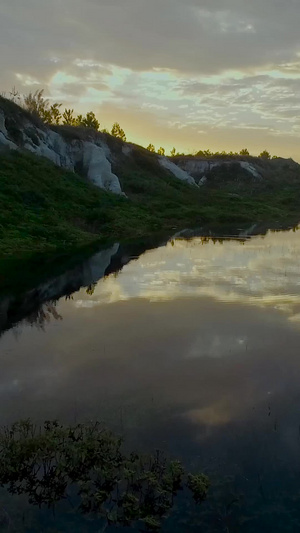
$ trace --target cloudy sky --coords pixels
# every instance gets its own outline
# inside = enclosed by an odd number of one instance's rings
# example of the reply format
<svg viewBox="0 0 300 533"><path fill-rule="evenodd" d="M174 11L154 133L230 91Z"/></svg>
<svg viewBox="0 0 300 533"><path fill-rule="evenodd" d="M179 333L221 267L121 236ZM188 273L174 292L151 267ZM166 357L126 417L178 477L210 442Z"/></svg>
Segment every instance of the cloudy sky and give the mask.
<svg viewBox="0 0 300 533"><path fill-rule="evenodd" d="M115 120L119 121L127 133L127 138L143 145L153 142L157 147L162 145L169 149L174 146L179 150L209 149L220 150L238 150L247 146L254 154L265 148L276 154L300 160L300 0L1 0L0 5L0 90L8 92L14 85L23 93L44 87L49 96L80 112L94 109L103 127L110 127Z"/></svg>

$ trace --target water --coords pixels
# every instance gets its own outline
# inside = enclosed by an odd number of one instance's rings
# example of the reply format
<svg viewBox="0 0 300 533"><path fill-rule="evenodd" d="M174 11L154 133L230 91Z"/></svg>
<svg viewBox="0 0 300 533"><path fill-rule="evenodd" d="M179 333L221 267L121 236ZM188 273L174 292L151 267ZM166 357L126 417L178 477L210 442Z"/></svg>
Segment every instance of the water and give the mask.
<svg viewBox="0 0 300 533"><path fill-rule="evenodd" d="M74 269L20 297L8 296L0 303L2 336L0 340L0 423L4 424L29 416L36 421L58 418L63 422L80 422L94 419L103 420L109 427L125 436L128 447L143 451L164 450L167 454L180 458L188 469L204 471L212 478L213 486L208 501L198 509L181 497L172 515L164 524L164 531L223 531L248 533L300 531L300 235L297 230L221 241L196 237L189 240L175 239L153 250L128 249L115 245ZM78 519L71 531L86 531ZM52 524L61 524L59 514ZM68 530L66 525L58 530Z"/></svg>

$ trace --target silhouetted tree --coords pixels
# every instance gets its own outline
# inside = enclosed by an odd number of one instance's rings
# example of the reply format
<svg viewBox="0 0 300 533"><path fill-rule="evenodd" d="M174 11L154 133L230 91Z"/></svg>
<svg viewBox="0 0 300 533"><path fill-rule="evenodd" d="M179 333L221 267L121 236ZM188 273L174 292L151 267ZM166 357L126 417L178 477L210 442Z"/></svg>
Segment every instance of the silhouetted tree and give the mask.
<svg viewBox="0 0 300 533"><path fill-rule="evenodd" d="M97 119L94 113L93 111L88 112L84 118L82 115L78 115L77 120L77 124L80 126L93 129L97 131L98 131L100 127L100 123Z"/></svg>
<svg viewBox="0 0 300 533"><path fill-rule="evenodd" d="M176 156L176 149L174 146L170 153L171 157L172 157Z"/></svg>
<svg viewBox="0 0 300 533"><path fill-rule="evenodd" d="M157 155L164 156L165 154L165 149L162 147L160 147L157 152L159 154Z"/></svg>
<svg viewBox="0 0 300 533"><path fill-rule="evenodd" d="M76 126L77 122L75 117L74 116L74 110L72 109L65 109L65 110L62 116L63 121L62 119L64 125L75 126Z"/></svg>
<svg viewBox="0 0 300 533"><path fill-rule="evenodd" d="M44 98L44 89L38 90L32 94L31 92L23 97L24 102L24 106L26 110L44 120L47 115L47 112L49 112L50 105L49 100Z"/></svg>
<svg viewBox="0 0 300 533"><path fill-rule="evenodd" d="M124 131L121 127L119 123L117 123L117 122L113 124L111 132L111 135L117 138L119 138L123 141L126 142L126 136Z"/></svg>
<svg viewBox="0 0 300 533"><path fill-rule="evenodd" d="M54 124L59 125L62 116L60 109L62 104L57 102L56 102L51 105L49 99L44 99L44 90L37 90L36 92L23 96L23 107L31 113L37 116L47 124ZM15 91L12 95L13 101L16 97Z"/></svg>
<svg viewBox="0 0 300 533"><path fill-rule="evenodd" d="M153 153L155 152L155 147L154 145L150 143L147 148L147 150Z"/></svg>
<svg viewBox="0 0 300 533"><path fill-rule="evenodd" d="M62 104L56 103L55 103L51 105L50 110L46 113L45 122L52 124L58 125L59 124L62 117L61 113L60 108Z"/></svg>
<svg viewBox="0 0 300 533"><path fill-rule="evenodd" d="M271 157L270 153L266 150L265 150L263 151L259 154L259 156L260 158L265 159L270 159Z"/></svg>
<svg viewBox="0 0 300 533"><path fill-rule="evenodd" d="M245 156L249 156L250 154L247 148L245 148L240 151L240 155Z"/></svg>
<svg viewBox="0 0 300 533"><path fill-rule="evenodd" d="M20 104L22 99L21 95L18 90L17 90L15 86L14 86L9 93L10 99L14 102Z"/></svg>

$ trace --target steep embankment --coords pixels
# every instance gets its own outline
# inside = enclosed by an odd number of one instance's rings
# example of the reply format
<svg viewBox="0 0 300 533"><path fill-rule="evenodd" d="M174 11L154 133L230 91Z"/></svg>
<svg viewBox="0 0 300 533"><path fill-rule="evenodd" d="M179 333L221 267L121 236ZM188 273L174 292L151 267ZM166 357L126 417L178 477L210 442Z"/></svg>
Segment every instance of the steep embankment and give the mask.
<svg viewBox="0 0 300 533"><path fill-rule="evenodd" d="M186 227L229 224L245 225L255 222L297 222L300 218L300 167L296 163L283 160L263 162L253 158L248 161L199 162L194 157L175 160L160 157L138 146L125 143L108 135L81 128L63 127L49 128L11 102L0 98L0 253L2 258L78 247L97 241L112 241L135 238L157 232L174 232Z"/></svg>
<svg viewBox="0 0 300 533"><path fill-rule="evenodd" d="M46 158L59 167L81 174L98 187L117 194L123 194L118 176L112 172L112 162L115 158L113 153L121 147L123 155L130 155L131 149L130 145L118 140L113 143L111 151L109 144L111 145L110 136L94 130L93 129L63 126L51 127L47 126L11 101L0 97L0 147L12 150L24 150ZM166 158L152 155L159 163L162 168L166 168L168 172L180 180L196 186L194 179Z"/></svg>

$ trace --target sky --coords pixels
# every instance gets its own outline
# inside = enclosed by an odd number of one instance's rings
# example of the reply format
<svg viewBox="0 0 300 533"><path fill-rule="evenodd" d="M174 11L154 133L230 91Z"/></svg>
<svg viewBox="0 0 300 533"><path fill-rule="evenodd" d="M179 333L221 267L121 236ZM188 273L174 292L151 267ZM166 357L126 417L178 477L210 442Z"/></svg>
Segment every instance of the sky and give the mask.
<svg viewBox="0 0 300 533"><path fill-rule="evenodd" d="M275 154L300 160L300 0L0 0L0 92L8 94L14 85L22 94L43 88L50 98L79 113L94 110L103 128L110 128L113 122L118 121L126 132L128 140L146 146L150 143L170 150L174 145L178 151L191 151L203 149L238 151L246 146L254 155L265 149Z"/></svg>

